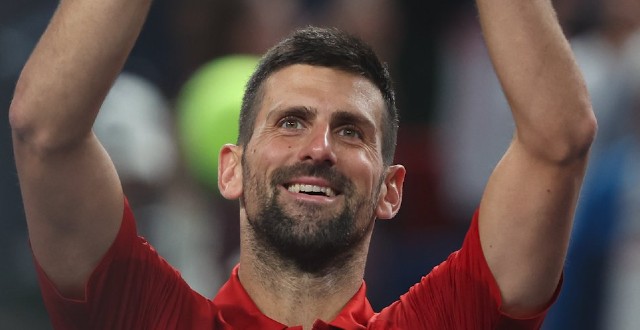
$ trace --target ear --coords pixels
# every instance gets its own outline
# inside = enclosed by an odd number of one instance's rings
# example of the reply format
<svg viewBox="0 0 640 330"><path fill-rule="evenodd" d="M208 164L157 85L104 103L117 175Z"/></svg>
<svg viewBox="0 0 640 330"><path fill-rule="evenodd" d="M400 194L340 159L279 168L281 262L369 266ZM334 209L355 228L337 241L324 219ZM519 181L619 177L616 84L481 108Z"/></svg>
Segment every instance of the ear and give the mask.
<svg viewBox="0 0 640 330"><path fill-rule="evenodd" d="M403 185L406 171L403 165L393 165L388 168L380 190L380 193L376 210L376 215L378 219L392 219L397 213L399 211L402 200Z"/></svg>
<svg viewBox="0 0 640 330"><path fill-rule="evenodd" d="M230 200L238 199L243 194L242 171L241 159L242 153L242 148L239 146L231 144L225 144L220 151L218 165L218 187L223 197Z"/></svg>

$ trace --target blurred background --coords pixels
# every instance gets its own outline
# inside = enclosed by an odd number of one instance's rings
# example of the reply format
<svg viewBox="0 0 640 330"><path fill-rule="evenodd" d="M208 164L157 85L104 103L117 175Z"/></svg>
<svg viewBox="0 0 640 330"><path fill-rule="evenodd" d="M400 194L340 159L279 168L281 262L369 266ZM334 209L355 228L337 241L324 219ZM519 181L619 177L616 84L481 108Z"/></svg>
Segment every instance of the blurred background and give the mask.
<svg viewBox="0 0 640 330"><path fill-rule="evenodd" d="M422 276L460 246L488 176L509 143L513 129L512 119L483 44L472 0L439 1L397 0L185 0L179 1L155 0L148 21L122 75L118 78L95 125L95 131L112 156L139 223L139 231L181 272L194 289L212 298L237 261L238 233L237 203L222 200L215 185L218 144L235 141L235 118L243 85L258 56L294 28L311 24L341 27L367 40L390 66L398 94L401 122L396 160L408 169L403 206L395 220L377 222L366 274L369 300L377 311L394 301ZM640 162L640 0L554 0L558 15L584 72L599 122L599 133L579 205L564 276L563 292L547 318L543 329L636 329L640 327ZM7 112L20 70L56 8L57 2L40 0L4 1L0 2L0 110L0 147L0 329L50 329L48 319L41 301L30 251L12 152Z"/></svg>

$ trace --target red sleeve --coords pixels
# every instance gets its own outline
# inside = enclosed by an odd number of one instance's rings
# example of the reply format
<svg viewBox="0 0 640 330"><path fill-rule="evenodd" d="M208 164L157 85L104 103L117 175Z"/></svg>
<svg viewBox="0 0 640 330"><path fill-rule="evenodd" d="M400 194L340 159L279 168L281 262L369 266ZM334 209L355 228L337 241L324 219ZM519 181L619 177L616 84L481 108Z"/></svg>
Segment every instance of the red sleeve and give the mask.
<svg viewBox="0 0 640 330"><path fill-rule="evenodd" d="M91 275L86 285L84 299L71 299L63 297L57 290L37 263L36 267L44 302L55 329L148 329L211 328L213 312L207 299L192 291L177 271L173 268L142 238L137 236L134 217L126 200L121 227L114 242Z"/></svg>
<svg viewBox="0 0 640 330"><path fill-rule="evenodd" d="M512 330L527 329L539 329L548 309L556 299L559 292L559 286L550 302L542 312L525 319L519 319L511 317L500 310L502 302L499 289L485 259L481 248L478 229L478 212L476 212L461 249L450 255L447 260L435 268L397 301L377 314L370 324L372 329L506 329Z"/></svg>

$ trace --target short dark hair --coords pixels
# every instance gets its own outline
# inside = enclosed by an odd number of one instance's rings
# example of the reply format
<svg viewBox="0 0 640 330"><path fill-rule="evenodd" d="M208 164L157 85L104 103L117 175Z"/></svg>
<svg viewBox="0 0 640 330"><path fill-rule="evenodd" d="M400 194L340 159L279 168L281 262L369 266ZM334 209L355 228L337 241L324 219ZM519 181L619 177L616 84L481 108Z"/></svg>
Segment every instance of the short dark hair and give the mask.
<svg viewBox="0 0 640 330"><path fill-rule="evenodd" d="M385 102L386 110L382 119L382 154L385 167L393 162L396 144L398 125L398 115L392 82L386 65L382 63L375 54L372 48L356 37L334 28L307 27L295 32L272 48L262 57L257 68L248 81L243 99L240 116L238 145L246 145L251 139L257 113L257 105L260 101L261 86L270 75L282 68L296 64L304 64L334 68L362 76L372 82L380 91Z"/></svg>

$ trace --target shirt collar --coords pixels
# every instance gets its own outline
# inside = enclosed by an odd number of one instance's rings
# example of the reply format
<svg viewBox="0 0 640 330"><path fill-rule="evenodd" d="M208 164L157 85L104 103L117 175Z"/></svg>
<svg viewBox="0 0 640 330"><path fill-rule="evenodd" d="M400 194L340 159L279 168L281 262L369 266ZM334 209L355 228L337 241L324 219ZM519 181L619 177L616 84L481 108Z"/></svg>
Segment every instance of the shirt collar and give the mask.
<svg viewBox="0 0 640 330"><path fill-rule="evenodd" d="M217 310L216 321L228 327L239 329L290 329L289 327L274 320L261 313L240 282L238 275L238 265L236 265L233 270L230 278L222 287L214 299L213 304ZM327 328L350 329L366 328L368 321L374 314L373 310L366 296L366 286L363 280L362 286L344 307L333 321L326 323L319 320L315 322L314 328Z"/></svg>

